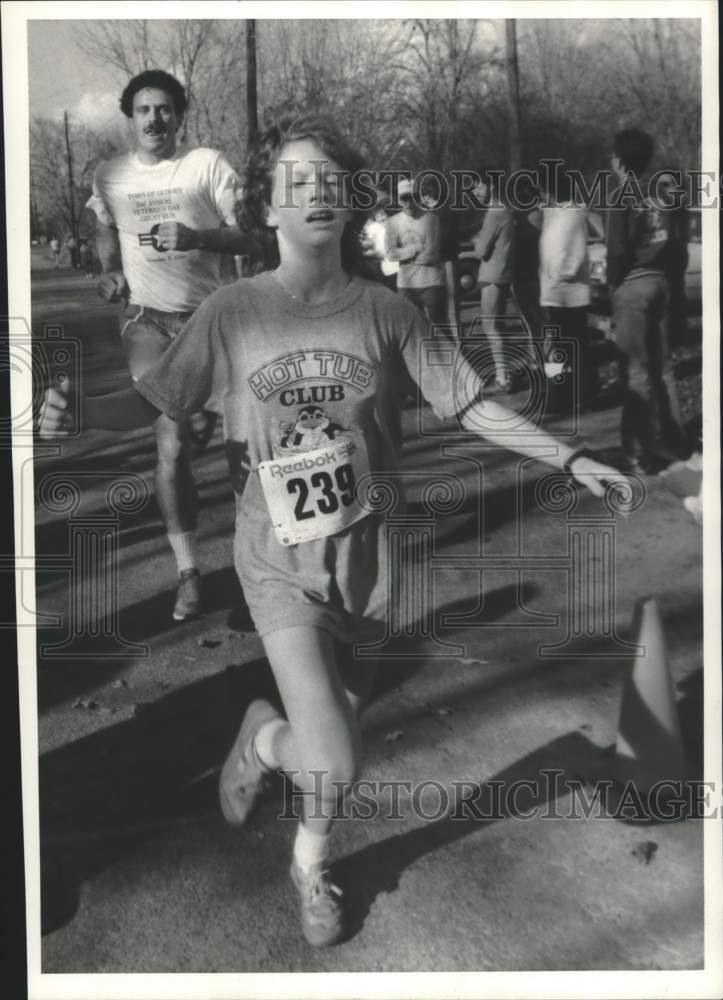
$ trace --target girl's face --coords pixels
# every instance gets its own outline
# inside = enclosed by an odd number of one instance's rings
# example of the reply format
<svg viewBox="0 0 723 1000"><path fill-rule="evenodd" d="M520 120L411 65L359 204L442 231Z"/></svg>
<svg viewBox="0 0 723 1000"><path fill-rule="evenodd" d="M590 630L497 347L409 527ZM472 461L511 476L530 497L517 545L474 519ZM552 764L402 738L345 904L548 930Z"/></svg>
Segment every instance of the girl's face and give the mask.
<svg viewBox="0 0 723 1000"><path fill-rule="evenodd" d="M267 224L276 228L280 254L290 250L305 252L325 249L339 244L346 224L351 218L351 209L342 207L346 201L343 172L339 164L328 156L311 138L288 142L281 150L272 178L271 202L267 215Z"/></svg>

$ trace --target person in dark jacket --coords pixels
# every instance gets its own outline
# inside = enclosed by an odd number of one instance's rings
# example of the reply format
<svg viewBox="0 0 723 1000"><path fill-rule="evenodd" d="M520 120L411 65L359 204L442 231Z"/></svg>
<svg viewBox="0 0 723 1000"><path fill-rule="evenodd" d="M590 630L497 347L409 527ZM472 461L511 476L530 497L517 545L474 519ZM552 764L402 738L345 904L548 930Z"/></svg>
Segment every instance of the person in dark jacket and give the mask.
<svg viewBox="0 0 723 1000"><path fill-rule="evenodd" d="M646 173L653 155L653 137L638 129L626 129L615 136L611 164L619 183L613 192L607 218L607 277L611 292L615 338L619 354L623 398L621 422L621 442L631 470L642 472L657 472L676 458L685 457L688 451L680 423L669 342L669 275L679 264L681 235L674 224L675 212L663 207Z"/></svg>

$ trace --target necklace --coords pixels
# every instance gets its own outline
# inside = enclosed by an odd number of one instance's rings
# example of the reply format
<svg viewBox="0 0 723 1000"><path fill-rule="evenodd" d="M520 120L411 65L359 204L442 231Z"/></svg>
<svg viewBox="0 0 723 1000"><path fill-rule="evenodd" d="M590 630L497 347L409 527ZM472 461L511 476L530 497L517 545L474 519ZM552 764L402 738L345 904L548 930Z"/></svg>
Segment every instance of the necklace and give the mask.
<svg viewBox="0 0 723 1000"><path fill-rule="evenodd" d="M271 271L272 276L283 291L293 299L296 301L304 302L306 304L313 304L307 302L288 288L278 275L278 269ZM345 292L353 280L353 276L350 276L343 288L331 298L323 301L332 301ZM312 303L315 304L323 304L321 303Z"/></svg>

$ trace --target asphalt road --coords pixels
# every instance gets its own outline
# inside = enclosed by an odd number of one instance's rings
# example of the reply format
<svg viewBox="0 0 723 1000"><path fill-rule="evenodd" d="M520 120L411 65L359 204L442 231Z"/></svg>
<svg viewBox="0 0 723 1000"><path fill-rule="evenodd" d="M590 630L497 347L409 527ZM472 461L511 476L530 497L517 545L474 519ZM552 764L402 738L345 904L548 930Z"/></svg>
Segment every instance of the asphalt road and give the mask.
<svg viewBox="0 0 723 1000"><path fill-rule="evenodd" d="M404 468L410 475L411 510L421 513L422 487L432 471L461 480L464 501L450 513L432 515L431 615L418 601L424 569L417 561L406 566L418 625L384 647L377 694L365 718L365 779L399 783L399 818L389 818L390 791L377 790L373 817L337 822L334 877L345 891L352 920L346 943L318 952L302 940L287 872L295 821L278 817L289 804L279 781L242 833L225 827L215 798L218 770L248 700L271 684L260 641L251 627L232 568L233 509L220 431L194 462L201 499L200 553L210 611L200 623L172 624L173 566L153 500L107 519L109 486L121 477L150 484L153 462L152 435L88 432L63 444L61 455L37 453L36 487L58 474L79 485L79 504L72 510L36 502L37 610L57 617L39 629L38 691L45 972L235 972L694 969L703 955L703 822L691 820L647 826L600 818L567 818L574 797L566 786L545 785L543 772L552 768L586 788L611 775L622 684L631 668L635 602L652 593L659 603L691 777L702 775L702 587L700 530L662 480L649 479L640 508L627 519L614 516L592 495L581 495L573 512L542 500L538 482L547 469L500 450L481 450L452 428L411 407L404 412ZM83 385L91 394L125 384L114 310L97 301L92 283L67 272L34 274L34 333L53 323L83 346ZM96 529L107 530L114 593L96 635L66 635L72 601L82 609L84 582L68 575L72 540ZM612 627L604 609L605 588L577 593L568 585L573 531L610 539L610 550L588 543L588 568L613 552ZM509 802L453 819L438 806L465 782L482 804L520 779L535 783L519 804L536 807L536 815L522 820ZM618 411L611 405L583 414L579 432L605 455L615 454ZM556 434L571 430L561 417L547 421ZM524 407L524 391L511 402Z"/></svg>

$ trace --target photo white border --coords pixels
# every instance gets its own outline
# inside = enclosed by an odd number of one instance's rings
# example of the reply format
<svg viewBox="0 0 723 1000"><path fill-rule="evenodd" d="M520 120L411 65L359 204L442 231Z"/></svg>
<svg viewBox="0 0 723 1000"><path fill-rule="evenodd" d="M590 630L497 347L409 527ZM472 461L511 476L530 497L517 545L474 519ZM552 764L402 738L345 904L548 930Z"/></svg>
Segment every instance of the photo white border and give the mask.
<svg viewBox="0 0 723 1000"><path fill-rule="evenodd" d="M723 994L721 820L705 820L705 970L678 971L421 973L227 974L95 974L73 975L41 974L36 659L32 609L26 611L19 594L33 592L17 570L18 636L23 804L25 843L29 997L105 1000L147 997L172 1000L253 997L426 997L675 998L718 998ZM29 150L29 99L27 27L28 20L159 19L255 17L259 19L448 17L597 19L611 17L701 18L703 99L702 170L718 169L718 50L717 7L714 0L690 0L684 4L653 0L620 0L592 3L569 0L520 0L473 2L291 2L91 2L38 2L2 3L9 308L10 317L30 317ZM721 814L721 745L718 735L721 703L720 548L720 452L713 446L720 441L719 349L720 341L718 211L703 211L703 308L704 354L703 419L706 447L704 481L704 575L705 733L704 777L717 783L711 803ZM31 403L30 375L13 371L10 376L12 413L22 413ZM28 446L13 451L16 540L20 538L22 512L21 465L30 455ZM32 539L22 538L23 556L31 557Z"/></svg>

